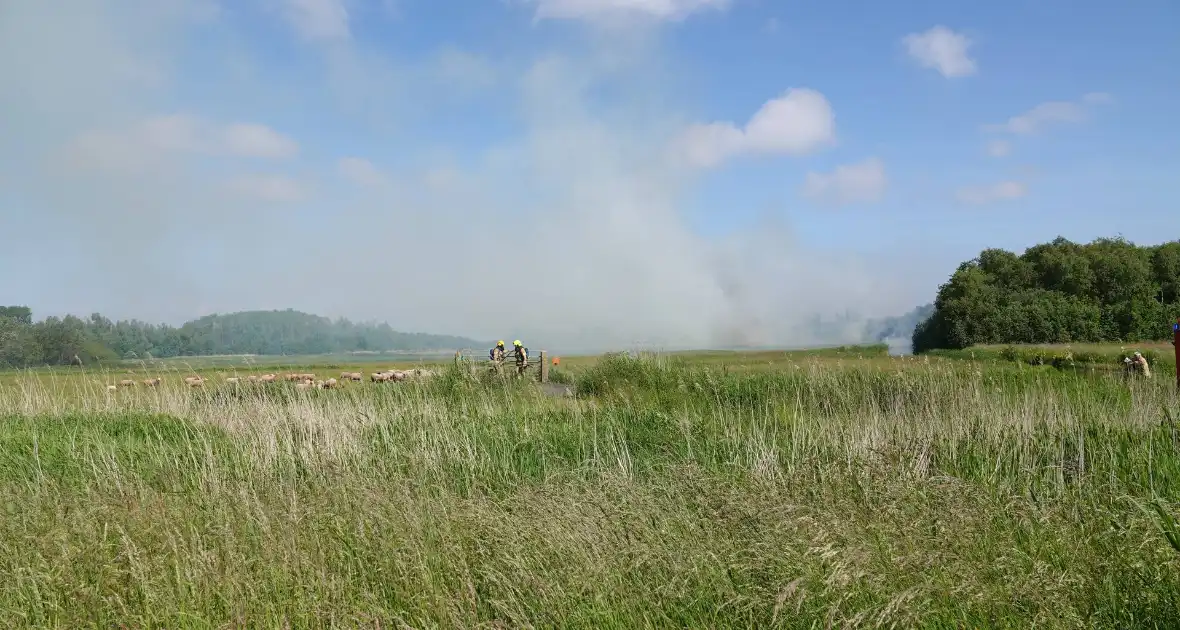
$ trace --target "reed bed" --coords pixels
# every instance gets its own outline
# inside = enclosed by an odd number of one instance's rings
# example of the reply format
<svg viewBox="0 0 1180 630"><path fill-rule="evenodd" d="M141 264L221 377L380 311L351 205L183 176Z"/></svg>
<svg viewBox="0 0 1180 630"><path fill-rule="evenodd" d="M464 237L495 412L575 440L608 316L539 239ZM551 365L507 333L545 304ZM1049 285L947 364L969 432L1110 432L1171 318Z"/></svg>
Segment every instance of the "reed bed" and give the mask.
<svg viewBox="0 0 1180 630"><path fill-rule="evenodd" d="M612 356L566 376L572 396L553 396L532 383L475 378L456 367L422 383L358 383L341 390L299 391L286 385L136 388L107 393L102 377L14 374L0 383L0 576L0 622L6 627L521 627L634 628L639 627L1180 628L1180 533L1174 533L1180 490L1180 399L1168 384L1025 366L959 362L805 360L762 372L665 359Z"/></svg>

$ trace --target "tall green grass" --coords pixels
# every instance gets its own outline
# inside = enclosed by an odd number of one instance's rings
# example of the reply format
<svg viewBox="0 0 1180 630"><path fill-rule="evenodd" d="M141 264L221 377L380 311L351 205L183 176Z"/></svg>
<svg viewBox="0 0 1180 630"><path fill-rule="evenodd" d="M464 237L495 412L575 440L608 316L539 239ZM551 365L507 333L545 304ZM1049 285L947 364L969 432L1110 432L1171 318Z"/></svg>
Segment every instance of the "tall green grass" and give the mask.
<svg viewBox="0 0 1180 630"><path fill-rule="evenodd" d="M126 390L108 396L99 382L19 379L0 390L0 510L0 622L6 627L326 627L703 627L1180 628L1180 552L1175 517L1180 496L1180 433L1177 395L1166 383L1112 379L1024 366L912 361L883 369L854 361L801 363L778 371L746 372L677 360L614 356L571 376L573 397L551 397L530 382L477 379L455 368L428 382L305 392L286 387Z"/></svg>
<svg viewBox="0 0 1180 630"><path fill-rule="evenodd" d="M1001 361L1038 366L1049 365L1063 370L1076 369L1097 369L1109 371L1123 369L1123 360L1138 351L1146 358L1154 371L1175 376L1176 365L1173 349L1155 342L1146 344L1079 344L978 346L957 350L933 350L926 353L933 357L991 362Z"/></svg>

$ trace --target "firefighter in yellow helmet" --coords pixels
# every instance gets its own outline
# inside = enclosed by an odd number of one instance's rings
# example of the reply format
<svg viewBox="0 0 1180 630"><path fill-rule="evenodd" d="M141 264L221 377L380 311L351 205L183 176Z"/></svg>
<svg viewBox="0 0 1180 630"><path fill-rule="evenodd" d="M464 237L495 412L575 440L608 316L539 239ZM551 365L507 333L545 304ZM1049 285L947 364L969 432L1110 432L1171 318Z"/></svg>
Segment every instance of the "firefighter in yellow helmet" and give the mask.
<svg viewBox="0 0 1180 630"><path fill-rule="evenodd" d="M505 342L501 340L491 349L489 357L493 368L497 373L502 371L503 363L506 357Z"/></svg>
<svg viewBox="0 0 1180 630"><path fill-rule="evenodd" d="M517 369L517 375L522 377L528 366L528 350L522 344L521 340L516 340L513 342L514 348L514 353Z"/></svg>

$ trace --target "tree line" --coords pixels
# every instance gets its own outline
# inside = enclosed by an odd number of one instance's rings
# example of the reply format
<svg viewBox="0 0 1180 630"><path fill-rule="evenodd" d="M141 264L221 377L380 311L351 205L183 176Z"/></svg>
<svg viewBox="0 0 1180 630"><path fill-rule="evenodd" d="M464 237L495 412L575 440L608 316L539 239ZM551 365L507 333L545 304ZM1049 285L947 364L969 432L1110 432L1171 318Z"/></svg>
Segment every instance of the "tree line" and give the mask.
<svg viewBox="0 0 1180 630"><path fill-rule="evenodd" d="M176 327L133 320L113 321L95 312L86 319L75 316L50 317L34 322L32 310L25 306L0 307L0 365L14 367L45 365L88 364L125 360L230 354L301 355L369 351L427 351L482 347L483 343L457 336L397 332L386 323L358 323L343 319L334 320L289 309L282 311L253 311L205 316Z"/></svg>
<svg viewBox="0 0 1180 630"><path fill-rule="evenodd" d="M1084 245L1059 237L1050 242L1035 245L1019 255L1002 249L984 249L978 257L960 264L948 281L939 287L932 314L918 325L912 336L915 353L933 349L959 349L981 344L1029 344L1095 342L1129 342L1171 339L1173 323L1180 314L1180 240L1153 246L1138 246L1122 238L1100 238Z"/></svg>

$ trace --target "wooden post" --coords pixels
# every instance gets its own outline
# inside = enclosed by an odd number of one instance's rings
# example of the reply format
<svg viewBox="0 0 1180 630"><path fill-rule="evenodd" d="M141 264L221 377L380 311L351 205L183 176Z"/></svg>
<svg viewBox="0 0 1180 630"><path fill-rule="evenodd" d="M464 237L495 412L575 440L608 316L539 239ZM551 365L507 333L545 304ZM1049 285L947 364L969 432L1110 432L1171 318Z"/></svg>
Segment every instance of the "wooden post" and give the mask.
<svg viewBox="0 0 1180 630"><path fill-rule="evenodd" d="M1176 369L1176 377L1177 387L1180 388L1180 319L1177 319L1177 322L1173 325L1174 339L1173 338L1174 351L1177 362Z"/></svg>
<svg viewBox="0 0 1180 630"><path fill-rule="evenodd" d="M545 350L541 350L539 355L540 365L539 374L540 372L540 383L547 383L549 380L549 363L547 353Z"/></svg>

